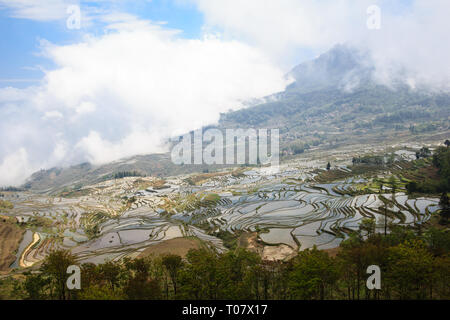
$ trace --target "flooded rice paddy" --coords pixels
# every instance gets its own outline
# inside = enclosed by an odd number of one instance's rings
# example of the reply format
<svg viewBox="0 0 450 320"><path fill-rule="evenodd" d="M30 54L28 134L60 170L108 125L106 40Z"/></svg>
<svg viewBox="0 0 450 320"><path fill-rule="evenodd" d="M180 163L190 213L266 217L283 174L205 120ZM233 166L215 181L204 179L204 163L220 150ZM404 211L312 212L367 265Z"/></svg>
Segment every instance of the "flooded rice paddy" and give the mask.
<svg viewBox="0 0 450 320"><path fill-rule="evenodd" d="M438 208L439 198L410 198L403 192L390 193L389 189L378 193L359 194L355 191L359 184L365 184L372 178L360 175L331 183L322 183L315 181L319 168L324 167L323 161L306 160L296 166L284 166L277 174L258 168L244 171L237 175L232 173L213 176L194 186L186 183L185 177L171 177L163 188L142 187L142 183L152 185L154 178L126 178L102 182L85 188L90 191L79 196L67 197L38 195L26 193L10 196L15 208L9 213L26 225L32 222L17 251L17 258L11 267L29 266L42 260L51 251L59 248L71 250L81 262L99 262L137 256L150 246L166 240L181 237L194 237L199 239L207 246L222 252L226 250L221 239L216 236L221 231L237 235L241 232L257 232L261 242L270 245L285 245L295 250L302 250L316 246L320 249L336 248L353 231L357 230L363 218L373 218L379 231L384 229L385 213L389 223L408 225L425 222ZM340 171L351 172L345 163L337 167ZM409 158L410 153L399 153Z"/></svg>

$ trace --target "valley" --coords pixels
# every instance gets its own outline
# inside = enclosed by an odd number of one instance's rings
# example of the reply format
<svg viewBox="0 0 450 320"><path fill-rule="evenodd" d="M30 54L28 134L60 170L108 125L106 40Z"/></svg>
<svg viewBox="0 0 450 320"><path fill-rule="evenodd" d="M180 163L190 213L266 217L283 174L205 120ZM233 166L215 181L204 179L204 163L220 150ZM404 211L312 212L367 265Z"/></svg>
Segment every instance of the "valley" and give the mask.
<svg viewBox="0 0 450 320"><path fill-rule="evenodd" d="M265 260L287 260L299 252L314 246L321 250L336 248L366 221L374 221L376 232L382 233L392 225L418 227L425 224L439 209L439 195L408 195L405 185L411 180L407 173L430 164L432 158L416 160L415 152L425 145L433 151L443 141L431 139L425 143L399 142L389 145L353 145L332 149L320 147L298 156L285 158L276 174L261 166L227 168L207 173L194 173L167 177L137 176L118 178L48 194L25 191L3 191L2 198L14 206L1 214L15 221L14 227L23 231L22 239L11 251L16 259L7 267L3 265L2 273L38 268L47 255L54 250L63 249L70 250L80 263L101 263L145 256L154 253L185 252L180 248L209 248L221 253L241 247L257 252ZM381 156L385 159L381 165L353 165L353 158L369 157ZM330 171L326 169L328 161L331 165Z"/></svg>

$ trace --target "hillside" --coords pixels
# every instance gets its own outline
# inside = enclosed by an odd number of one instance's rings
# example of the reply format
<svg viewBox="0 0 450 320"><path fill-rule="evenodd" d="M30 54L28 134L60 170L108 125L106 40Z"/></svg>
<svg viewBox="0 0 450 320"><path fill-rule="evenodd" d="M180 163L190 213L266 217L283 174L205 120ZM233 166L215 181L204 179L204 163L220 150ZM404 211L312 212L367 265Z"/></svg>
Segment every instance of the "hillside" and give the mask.
<svg viewBox="0 0 450 320"><path fill-rule="evenodd" d="M370 75L373 67L365 54L344 45L339 45L315 59L296 66L287 76L296 80L283 91L267 98L267 102L236 111L222 114L219 123L218 128L279 128L281 135L281 145L284 154L297 154L313 146L329 146L339 143L351 144L385 140L397 136L421 137L438 133L445 136L449 129L450 105L450 95L410 89L401 85L391 88L373 82ZM99 166L94 166L88 163L78 165L67 168L54 168L37 172L31 176L24 187L33 191L46 192L53 192L70 185L81 185L98 182L107 179L120 172L137 172L143 175L166 176L217 169L220 167L202 166L179 166L171 163L169 153L137 156Z"/></svg>
<svg viewBox="0 0 450 320"><path fill-rule="evenodd" d="M366 55L355 49L343 45L339 45L315 59L301 64L292 69L288 75L296 80L282 92L275 95L265 103L221 115L220 127L232 127L279 128L282 135L282 143L285 147L293 144L316 145L338 140L342 142L353 143L355 138L364 137L368 138L376 136L383 139L400 133L413 135L437 132L445 132L449 129L450 101L450 94L413 89L401 84L389 88L373 81L371 75L373 67Z"/></svg>
<svg viewBox="0 0 450 320"><path fill-rule="evenodd" d="M44 193L55 193L61 191L65 188L74 189L78 189L84 185L96 183L114 178L118 178L126 176L151 176L164 177L195 172L204 172L222 167L223 166L191 165L177 165L173 163L170 158L170 154L152 154L148 155L139 155L105 164L96 166L89 163L85 163L65 168L58 167L39 171L34 173L22 187L33 192Z"/></svg>

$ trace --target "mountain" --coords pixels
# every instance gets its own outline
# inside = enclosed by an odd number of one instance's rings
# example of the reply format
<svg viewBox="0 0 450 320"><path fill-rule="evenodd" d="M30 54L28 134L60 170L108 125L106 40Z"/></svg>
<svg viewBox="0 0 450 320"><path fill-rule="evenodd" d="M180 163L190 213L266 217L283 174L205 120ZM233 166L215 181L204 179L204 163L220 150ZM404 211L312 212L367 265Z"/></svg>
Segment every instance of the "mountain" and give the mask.
<svg viewBox="0 0 450 320"><path fill-rule="evenodd" d="M210 166L206 165L177 165L172 162L169 154L151 154L149 155L138 155L124 159L101 165L93 165L89 163L85 163L64 168L58 167L40 171L33 173L22 187L33 192L54 194L66 189L77 189L84 185L92 184L118 177L130 175L131 176L147 175L163 177L185 174L196 172L205 172L208 170L215 170L226 167L217 165Z"/></svg>
<svg viewBox="0 0 450 320"><path fill-rule="evenodd" d="M294 91L304 93L335 88L336 89L349 90L362 83L369 84L371 74L374 68L370 62L370 58L368 54L344 44L339 44L334 47L313 60L305 62L293 68L286 76L296 79L294 83L287 87L287 91Z"/></svg>
<svg viewBox="0 0 450 320"><path fill-rule="evenodd" d="M373 137L378 141L401 134L421 134L437 132L444 133L449 130L450 104L450 95L412 89L399 85L394 89L375 83L371 76L374 69L368 54L346 45L338 45L315 59L302 63L291 70L286 76L295 79L284 91L261 100L266 102L251 106L237 111L221 114L218 128L280 128L280 140L283 151L297 153L314 146L329 145L337 142L349 144L355 143L356 139L369 141ZM198 165L179 166L171 163L169 153L137 156L99 166L94 166L88 163L66 168L54 168L37 172L30 177L24 187L31 190L41 192L56 192L63 188L83 185L109 179L118 173L136 172L140 174L166 176L217 169L221 166L214 167Z"/></svg>
<svg viewBox="0 0 450 320"><path fill-rule="evenodd" d="M221 115L220 127L279 127L284 134L310 139L311 134L322 135L335 131L354 135L356 129L365 133L374 129L383 129L390 128L407 129L412 125L421 124L448 127L448 118L450 114L450 95L446 93L438 93L422 90L412 89L405 85L397 84L394 89L372 81L374 67L368 54L346 45L338 45L317 58L303 63L292 69L287 75L295 80L285 91L276 94L265 103Z"/></svg>

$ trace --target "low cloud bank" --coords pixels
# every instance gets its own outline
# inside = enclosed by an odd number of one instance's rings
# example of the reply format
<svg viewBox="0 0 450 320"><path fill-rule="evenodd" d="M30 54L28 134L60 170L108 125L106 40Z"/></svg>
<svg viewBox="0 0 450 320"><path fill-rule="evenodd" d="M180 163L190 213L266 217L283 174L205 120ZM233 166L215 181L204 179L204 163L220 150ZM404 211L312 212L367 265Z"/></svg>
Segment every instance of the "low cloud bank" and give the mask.
<svg viewBox="0 0 450 320"><path fill-rule="evenodd" d="M35 170L58 165L68 165L86 161L96 164L104 163L128 156L166 151L163 143L167 138L217 121L221 112L242 107L245 101L283 90L287 83L283 71L272 63L261 50L237 41L226 41L206 36L200 40L189 40L178 37L177 32L143 21L134 19L110 25L105 35L98 37L88 36L80 43L61 46L43 42L43 54L58 66L53 70L47 71L40 85L26 89L6 88L0 89L0 135L5 138L0 147L0 185L18 185Z"/></svg>

